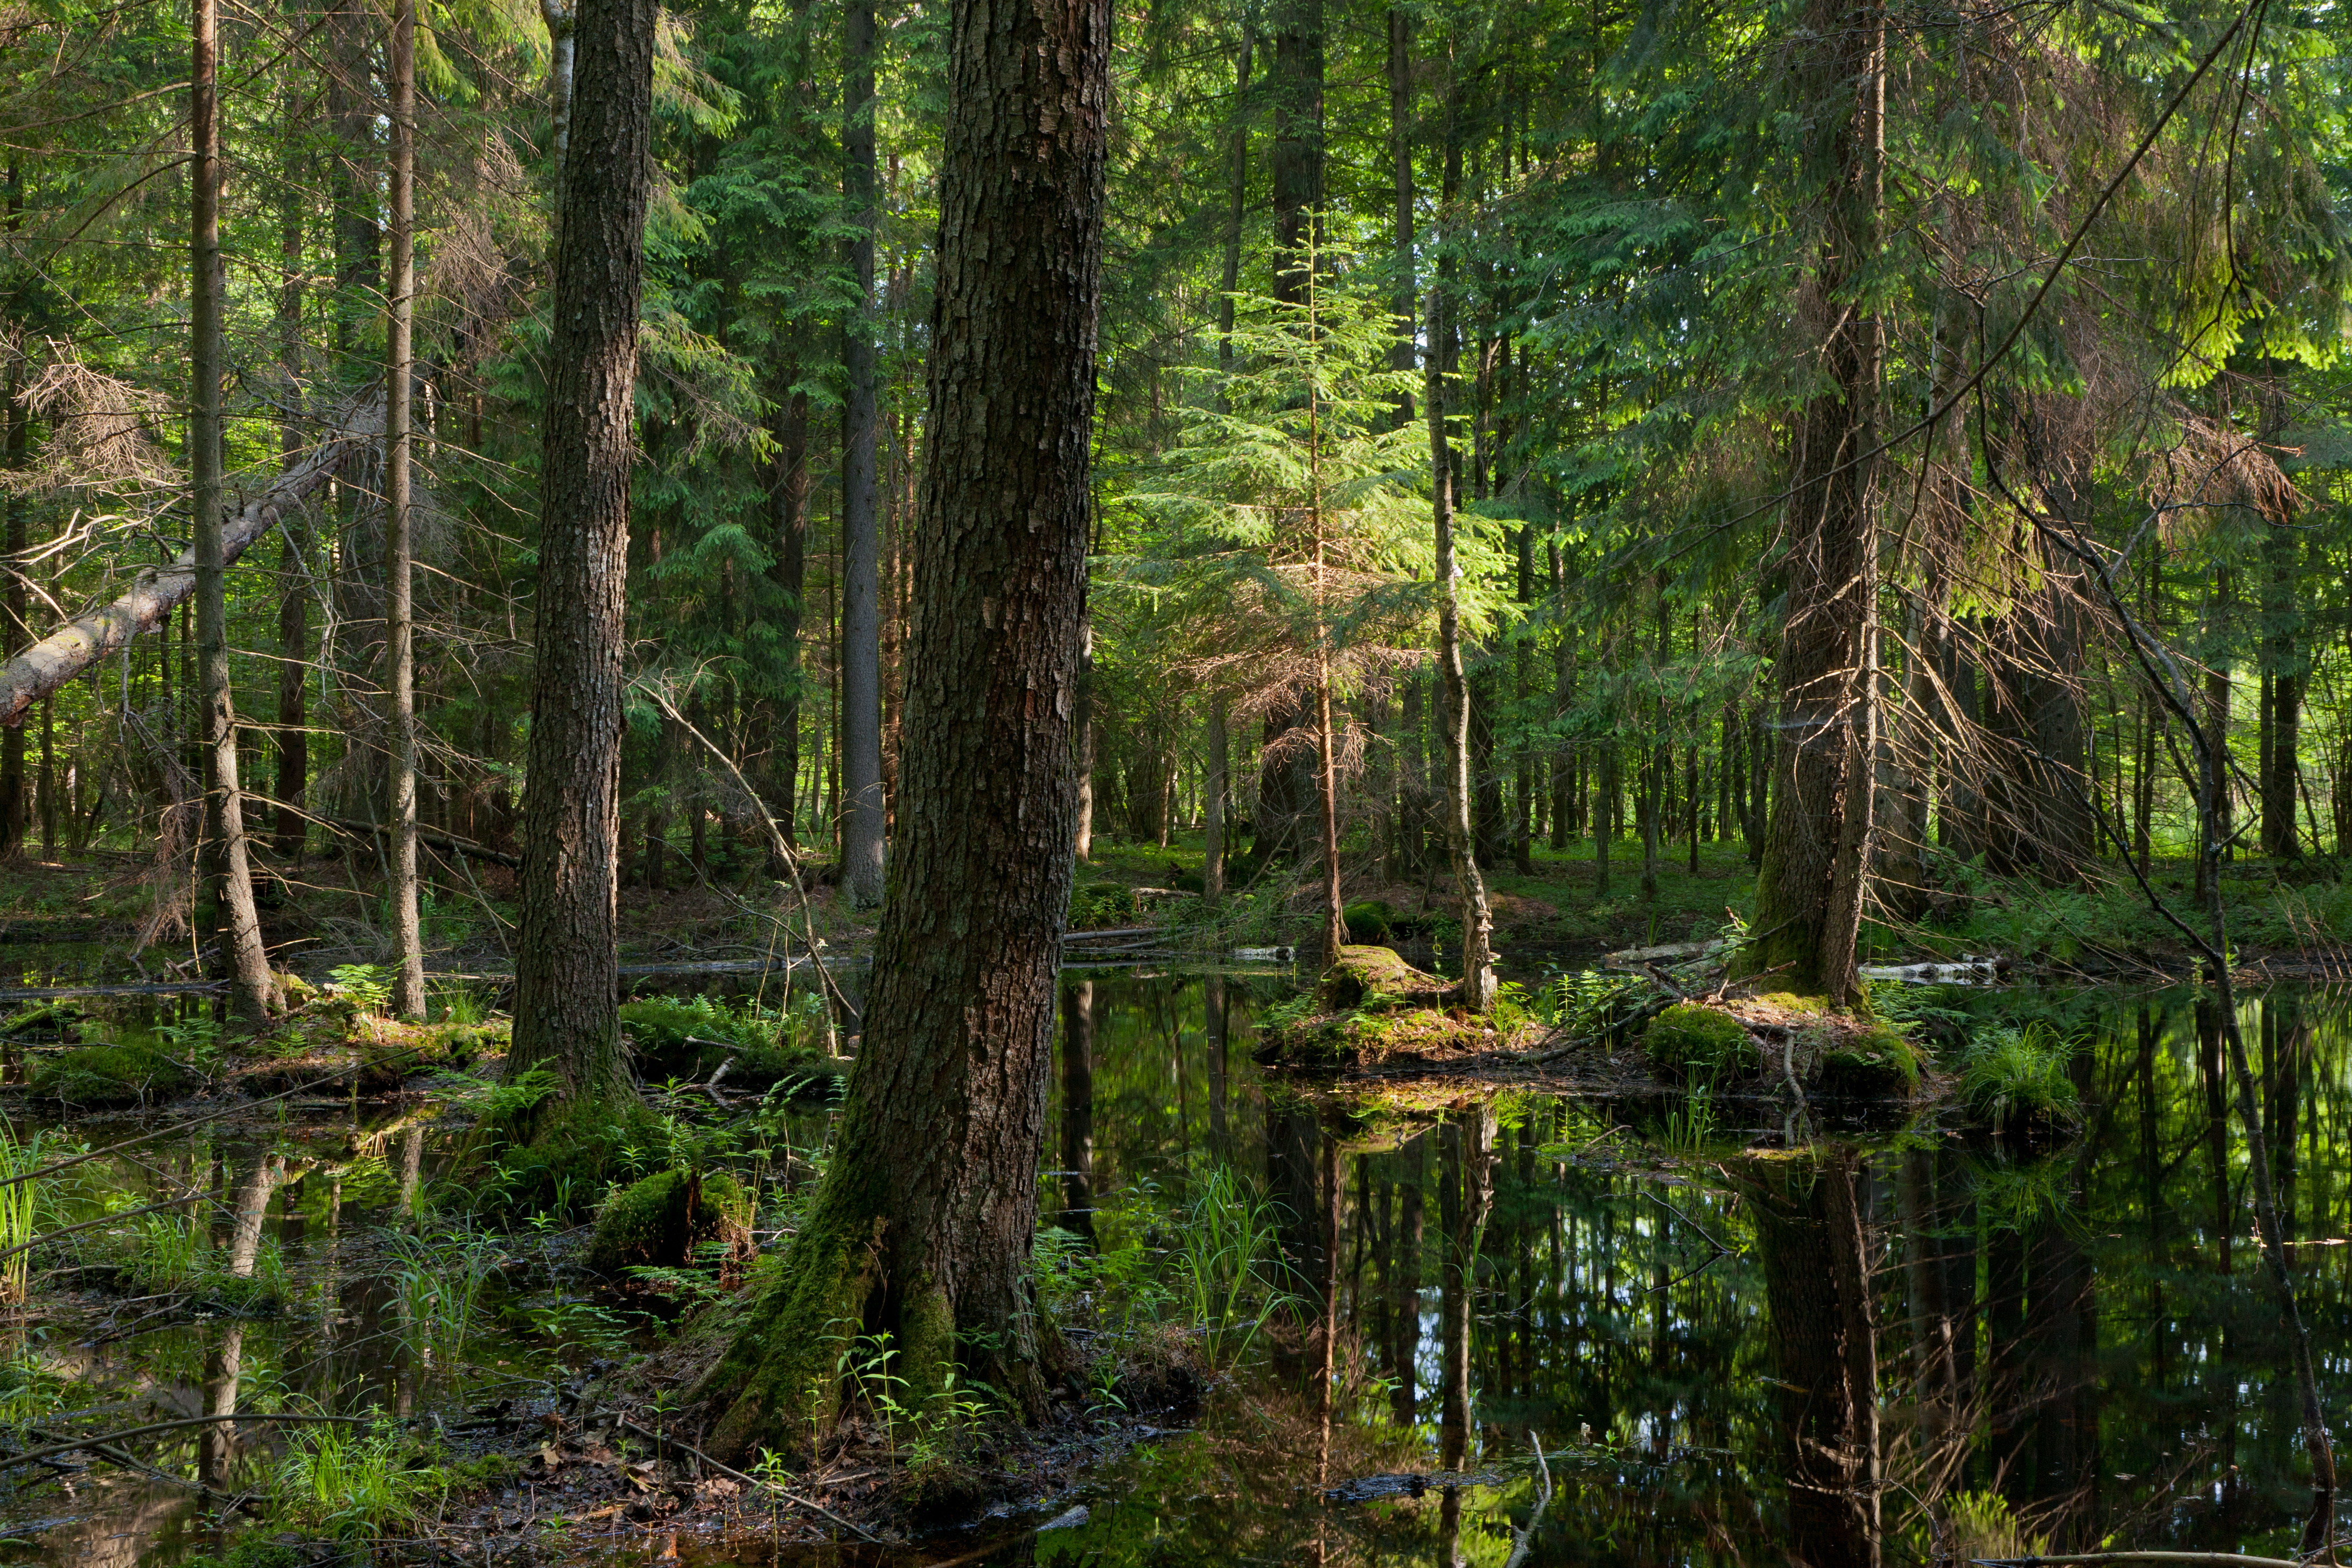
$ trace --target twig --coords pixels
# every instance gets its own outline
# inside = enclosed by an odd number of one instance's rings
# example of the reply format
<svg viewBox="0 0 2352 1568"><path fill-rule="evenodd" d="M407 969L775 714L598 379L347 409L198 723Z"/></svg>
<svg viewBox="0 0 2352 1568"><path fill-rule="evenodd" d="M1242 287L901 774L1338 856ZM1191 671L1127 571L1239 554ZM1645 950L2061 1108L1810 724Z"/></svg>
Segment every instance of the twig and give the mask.
<svg viewBox="0 0 2352 1568"><path fill-rule="evenodd" d="M1538 1464L1540 1487L1536 1505L1524 1530L1518 1531L1516 1542L1503 1568L1522 1568L1528 1560L1535 1539L1552 1495L1553 1489L1548 1465L1537 1434L1530 1429L1529 1436Z"/></svg>
<svg viewBox="0 0 2352 1568"><path fill-rule="evenodd" d="M615 1416L617 1425L654 1442L676 1447L694 1457L719 1472L741 1483L760 1488L789 1502L810 1510L872 1543L887 1544L867 1531L815 1502L787 1491L772 1482L751 1476L727 1466L674 1436L658 1434L638 1426L628 1418Z"/></svg>
<svg viewBox="0 0 2352 1568"><path fill-rule="evenodd" d="M756 814L766 829L774 851L792 869L790 879L802 910L805 931L803 942L821 982L845 1016L855 1012L833 978L819 952L812 913L800 876L798 856L785 841L759 794L753 790L731 758L706 736L675 707L665 693L641 679L637 684L669 716L723 764L757 809ZM840 1056L833 1016L828 1012L825 1022L828 1057Z"/></svg>
<svg viewBox="0 0 2352 1568"><path fill-rule="evenodd" d="M257 1421L303 1424L343 1424L367 1426L370 1418L287 1413L238 1413L170 1420L103 1434L92 1437L47 1446L18 1454L0 1457L0 1470L39 1461L54 1455L96 1449L121 1439L168 1430Z"/></svg>

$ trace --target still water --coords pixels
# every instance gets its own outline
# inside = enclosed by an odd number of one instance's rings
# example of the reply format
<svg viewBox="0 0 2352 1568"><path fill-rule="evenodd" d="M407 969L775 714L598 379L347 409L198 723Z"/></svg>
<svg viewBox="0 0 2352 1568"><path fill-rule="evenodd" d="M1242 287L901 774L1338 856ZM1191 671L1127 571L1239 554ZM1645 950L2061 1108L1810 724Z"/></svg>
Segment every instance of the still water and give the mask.
<svg viewBox="0 0 2352 1568"><path fill-rule="evenodd" d="M1295 1306L1238 1352L1181 1429L1155 1436L1049 1508L899 1550L785 1551L782 1562L850 1564L1503 1563L1535 1507L1539 1444L1555 1489L1527 1561L1559 1564L1864 1564L2120 1545L2292 1553L2308 1492L2285 1352L2257 1268L2243 1149L2229 1117L2216 1033L2186 992L2038 997L2052 1025L2084 1040L2073 1071L2086 1109L2079 1137L2017 1149L1967 1137L1937 1117L1787 1147L1783 1122L1747 1127L1736 1104L1702 1120L1520 1088L1499 1097L1465 1082L1386 1110L1307 1094L1252 1064L1251 1016L1281 991L1276 979L1108 973L1066 976L1045 1199L1069 1230L1165 1247L1164 1216L1223 1169L1273 1202ZM222 1251L250 1245L259 1271L304 1281L299 1313L142 1322L138 1290L109 1297L104 1330L42 1351L75 1386L16 1394L146 1421L245 1408L389 1409L457 1422L581 1356L581 1300L487 1247L475 1277L505 1321L572 1335L561 1352L540 1334L488 1329L469 1347L422 1343L403 1258L377 1226L440 1161L445 1131L314 1106L265 1138L156 1144L91 1172L75 1198L91 1212L209 1183ZM2246 1019L2297 1278L2331 1416L2352 1410L2345 1276L2348 999L2283 989L2248 1002ZM168 1568L204 1548L188 1488L157 1479L27 1486L5 1499L1 1561ZM268 1441L229 1454L179 1432L137 1444L138 1457L169 1474L250 1486L276 1459ZM772 1552L638 1535L544 1548L543 1561L761 1563ZM1414 1491L1407 1475L1462 1477Z"/></svg>

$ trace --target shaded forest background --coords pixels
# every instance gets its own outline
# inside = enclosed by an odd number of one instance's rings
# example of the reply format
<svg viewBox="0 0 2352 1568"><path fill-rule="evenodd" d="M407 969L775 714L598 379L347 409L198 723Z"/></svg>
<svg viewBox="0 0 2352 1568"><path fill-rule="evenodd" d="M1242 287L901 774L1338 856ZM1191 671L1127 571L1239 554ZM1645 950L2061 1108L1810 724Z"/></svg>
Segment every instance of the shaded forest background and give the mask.
<svg viewBox="0 0 2352 1568"><path fill-rule="evenodd" d="M1769 6L1165 2L1118 15L1080 847L1303 912L1322 900L1319 764L1329 758L1346 898L1444 881L1432 452L1447 451L1457 507L1476 858L1492 871L1567 882L1563 935L1624 936L1578 916L1616 899L1662 938L1753 912L1728 886L1656 919L1662 873L1765 865L1783 743L1814 725L1845 735L1832 784L1865 857L1866 946L2116 882L2131 861L2179 897L2221 854L2322 881L2352 838L2352 715L2347 712L2342 17L2276 7L1802 4ZM649 889L782 874L760 814L870 906L896 792L927 371L944 19L933 7L813 1L685 7L660 24L628 584L625 879ZM0 5L0 617L14 660L0 678L0 843L47 858L126 850L153 862L150 933L184 931L202 775L191 607L169 564L190 543L187 16L173 5ZM319 480L243 544L227 583L240 768L268 879L346 890L352 922L378 930L390 793L381 412L388 343L389 10L298 4L226 7L221 22L228 510ZM418 798L441 911L506 894L525 783L553 175L568 11L470 0L417 15L415 587ZM35 680L22 650L146 583L172 602L148 631L62 682ZM2208 781L2152 670L2156 646L2228 742L2225 776ZM2352 936L2352 901L2300 893L2273 935ZM2194 869L2202 790L2221 827Z"/></svg>

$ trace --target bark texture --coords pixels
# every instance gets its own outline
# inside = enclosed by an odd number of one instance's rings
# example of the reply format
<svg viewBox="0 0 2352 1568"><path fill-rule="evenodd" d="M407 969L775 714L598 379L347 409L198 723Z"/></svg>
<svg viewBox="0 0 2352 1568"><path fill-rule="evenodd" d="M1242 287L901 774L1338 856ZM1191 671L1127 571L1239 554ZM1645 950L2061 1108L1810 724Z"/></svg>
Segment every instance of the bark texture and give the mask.
<svg viewBox="0 0 2352 1568"><path fill-rule="evenodd" d="M226 637L223 523L222 311L225 290L218 219L222 159L217 85L217 0L198 0L194 12L190 112L194 149L191 163L191 407L189 426L198 672L205 770L202 862L212 896L222 967L238 1014L258 1024L277 1010L252 888L238 776L238 754Z"/></svg>
<svg viewBox="0 0 2352 1568"><path fill-rule="evenodd" d="M390 780L391 889L396 968L390 994L394 1016L422 1018L425 1005L418 880L416 739L412 583L412 462L415 0L396 0L389 54L392 138L385 451L385 617Z"/></svg>
<svg viewBox="0 0 2352 1568"><path fill-rule="evenodd" d="M1778 778L1762 850L1753 944L1743 956L1744 972L1774 971L1776 985L1844 999L1856 988L1855 954L1872 831L1872 774L1877 746L1874 647L1876 461L1884 328L1856 292L1881 242L1885 15L1874 1L1820 0L1810 16L1817 51L1810 73L1814 128L1806 154L1822 185L1822 220L1801 310L1816 327L1823 385L1799 414L1787 505L1787 615L1776 667L1780 697Z"/></svg>
<svg viewBox="0 0 2352 1568"><path fill-rule="evenodd" d="M545 1063L568 1100L614 1099L632 1092L619 1047L616 920L620 748L625 681L622 660L637 327L648 183L653 46L656 9L653 0L583 0L578 12L570 157L563 170L561 246L555 265L548 408L543 432L536 652L510 1076Z"/></svg>
<svg viewBox="0 0 2352 1568"><path fill-rule="evenodd" d="M710 1440L721 1456L797 1445L836 1411L844 1391L824 1335L838 1321L893 1331L909 1402L940 1398L958 1363L1034 1417L1045 1405L1036 1324L1026 1280L1045 1126L1058 949L1075 865L1076 773L1072 734L1085 605L1089 459L1108 121L1108 0L1045 6L957 0L952 17L929 403L930 459L920 497L898 835L859 1058L849 1087L838 1150L784 1273L705 1387L729 1402Z"/></svg>
<svg viewBox="0 0 2352 1568"><path fill-rule="evenodd" d="M875 122L876 18L872 0L853 0L847 10L847 100L844 129L845 195L858 230L849 247L855 300L844 332L843 558L841 724L846 805L841 825L842 885L853 907L871 907L883 899L887 808L883 784L879 581L880 526L878 476L877 357L870 310L875 275L874 227L879 221Z"/></svg>

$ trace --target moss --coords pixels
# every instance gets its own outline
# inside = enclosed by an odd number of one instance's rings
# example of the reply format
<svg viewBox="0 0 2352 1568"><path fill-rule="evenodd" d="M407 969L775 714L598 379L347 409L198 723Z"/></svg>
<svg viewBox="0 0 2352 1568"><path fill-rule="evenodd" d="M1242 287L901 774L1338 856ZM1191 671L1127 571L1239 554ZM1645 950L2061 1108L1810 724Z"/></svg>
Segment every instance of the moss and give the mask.
<svg viewBox="0 0 2352 1568"><path fill-rule="evenodd" d="M1388 939L1394 926L1394 912L1390 905L1381 900L1364 900L1345 906L1343 915L1350 938L1362 942L1379 942Z"/></svg>
<svg viewBox="0 0 2352 1568"><path fill-rule="evenodd" d="M303 1568L307 1559L291 1539L266 1538L247 1533L236 1541L221 1557L201 1556L187 1561L184 1568Z"/></svg>
<svg viewBox="0 0 2352 1568"><path fill-rule="evenodd" d="M516 1460L509 1455L493 1452L454 1464L447 1468L453 1489L464 1491L484 1491L509 1485L521 1474Z"/></svg>
<svg viewBox="0 0 2352 1568"><path fill-rule="evenodd" d="M790 1085L794 1093L825 1098L846 1075L849 1062L814 1050L782 1048L767 1037L752 1037L749 1026L708 1008L661 999L642 999L625 1004L619 1013L634 1041L641 1072L649 1082L701 1080L731 1058L727 1086L761 1091L780 1083Z"/></svg>
<svg viewBox="0 0 2352 1568"><path fill-rule="evenodd" d="M503 1021L493 1023L457 1023L419 1024L380 1022L367 1027L356 1041L359 1058L359 1085L363 1091L378 1092L397 1087L408 1078L445 1068L464 1068L481 1057L504 1049L509 1036L509 1026Z"/></svg>
<svg viewBox="0 0 2352 1568"><path fill-rule="evenodd" d="M31 1077L31 1093L74 1106L99 1107L149 1104L171 1100L194 1089L196 1076L150 1043L81 1046L41 1061Z"/></svg>
<svg viewBox="0 0 2352 1568"><path fill-rule="evenodd" d="M1818 1078L1824 1089L1832 1094L1860 1096L1909 1096L1916 1092L1922 1073L1918 1058L1909 1040L1885 1024L1869 1024L1841 1037L1821 1055Z"/></svg>
<svg viewBox="0 0 2352 1568"><path fill-rule="evenodd" d="M1390 1007L1438 1005L1447 1000L1448 986L1444 981L1415 970L1392 949L1373 945L1343 946L1318 983L1318 998L1328 1008L1345 1010L1382 1006Z"/></svg>
<svg viewBox="0 0 2352 1568"><path fill-rule="evenodd" d="M673 1169L644 1179L611 1197L600 1213L583 1261L590 1269L614 1276L631 1267L682 1267L693 1259L697 1247L714 1241L734 1247L748 1247L752 1216L751 1201L732 1178L721 1173L693 1173Z"/></svg>
<svg viewBox="0 0 2352 1568"><path fill-rule="evenodd" d="M1762 1065L1761 1053L1741 1020L1725 1013L1689 1003L1669 1006L1651 1020L1643 1034L1643 1049L1653 1064L1685 1076L1711 1079L1727 1073L1757 1071Z"/></svg>
<svg viewBox="0 0 2352 1568"><path fill-rule="evenodd" d="M632 1100L577 1101L501 1115L494 1111L478 1123L458 1160L458 1169L469 1173L458 1185L462 1205L483 1215L544 1214L565 1220L584 1215L611 1180L623 1144L654 1148L663 1141L667 1130L643 1104Z"/></svg>

